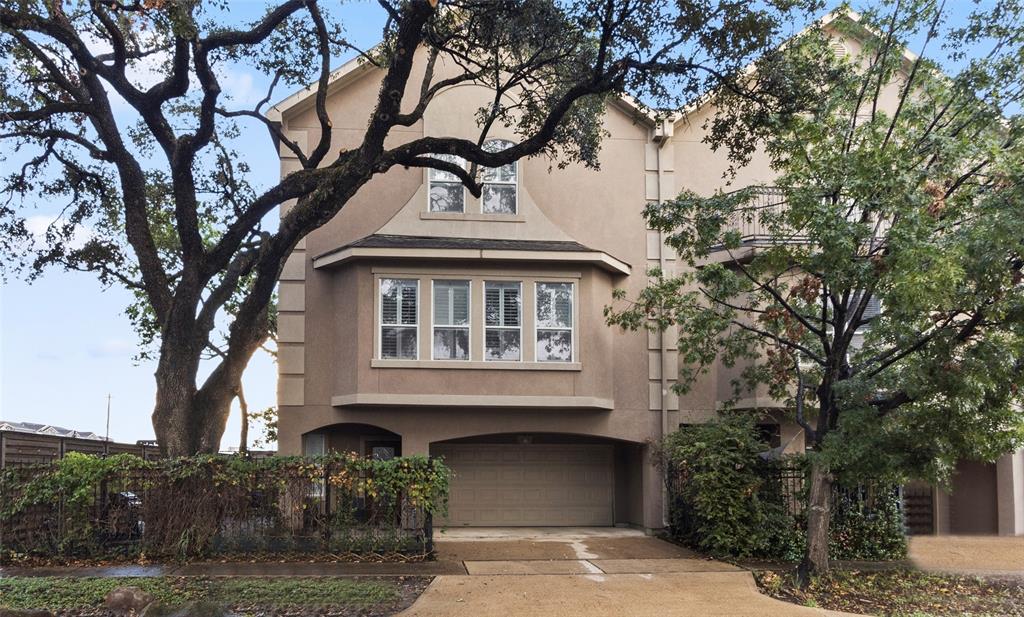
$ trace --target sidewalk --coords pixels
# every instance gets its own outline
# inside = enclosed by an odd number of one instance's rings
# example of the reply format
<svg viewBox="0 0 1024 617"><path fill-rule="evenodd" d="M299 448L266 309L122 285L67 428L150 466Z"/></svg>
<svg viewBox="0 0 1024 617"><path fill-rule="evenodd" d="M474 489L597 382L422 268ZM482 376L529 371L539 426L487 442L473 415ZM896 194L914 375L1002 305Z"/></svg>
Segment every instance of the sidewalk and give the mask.
<svg viewBox="0 0 1024 617"><path fill-rule="evenodd" d="M917 536L910 539L909 548L909 558L914 566L924 571L970 575L1024 578L1024 537L990 536Z"/></svg>

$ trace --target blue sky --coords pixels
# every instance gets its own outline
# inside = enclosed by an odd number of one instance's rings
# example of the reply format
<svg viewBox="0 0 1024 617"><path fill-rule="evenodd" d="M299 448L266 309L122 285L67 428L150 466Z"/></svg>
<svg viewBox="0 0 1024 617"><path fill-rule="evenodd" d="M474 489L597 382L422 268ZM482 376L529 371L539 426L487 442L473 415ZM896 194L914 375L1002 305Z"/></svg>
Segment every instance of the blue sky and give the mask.
<svg viewBox="0 0 1024 617"><path fill-rule="evenodd" d="M154 438L150 418L154 398L153 363L136 364L132 359L137 339L122 311L131 299L121 287L102 289L93 275L52 270L32 284L11 277L0 289L0 419L39 422L100 433L104 431L108 393L112 397L110 435L114 440L130 442ZM366 49L377 42L384 17L376 1L357 0L333 5L346 27L346 35L356 45ZM260 189L260 178L264 187L279 176L277 158L265 129L253 126L240 138L239 151L246 152L253 171L251 178ZM272 358L260 351L245 373L244 382L250 406L253 410L275 405L276 371ZM232 66L222 80L225 89L244 101L261 100L269 81L264 75ZM263 1L232 1L230 18L245 22L256 18L265 10ZM239 418L236 408L230 418L221 448L238 446ZM54 209L41 204L32 214L41 222L56 215ZM273 98L278 101L290 92L278 91Z"/></svg>
<svg viewBox="0 0 1024 617"><path fill-rule="evenodd" d="M125 442L154 438L150 417L155 393L153 374L156 364L133 362L137 339L123 311L132 298L122 287L102 288L93 275L51 270L31 285L12 276L0 289L0 419L39 422L103 434L105 429L107 396L111 395L110 437ZM376 1L356 0L333 5L346 27L346 34L356 46L369 47L378 42L385 15ZM278 159L265 129L251 125L239 141L238 150L246 153L253 172L249 180L265 188L279 176ZM256 410L276 404L276 368L269 354L258 352L243 377L250 408ZM255 102L263 97L270 79L254 71L232 66L222 80L224 90L244 101ZM247 23L264 13L265 1L231 1L231 19ZM240 424L236 402L221 447L237 447ZM37 221L50 221L57 211L44 204L29 213ZM278 89L273 100L280 100L291 92ZM335 64L348 59L340 56Z"/></svg>

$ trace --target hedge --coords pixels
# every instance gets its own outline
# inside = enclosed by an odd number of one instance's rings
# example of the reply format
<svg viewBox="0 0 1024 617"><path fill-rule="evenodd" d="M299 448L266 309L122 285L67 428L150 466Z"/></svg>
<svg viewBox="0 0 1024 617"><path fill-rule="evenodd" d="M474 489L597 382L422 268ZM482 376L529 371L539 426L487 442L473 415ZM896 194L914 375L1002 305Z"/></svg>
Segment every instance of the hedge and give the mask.
<svg viewBox="0 0 1024 617"><path fill-rule="evenodd" d="M309 551L337 553L428 553L431 549L431 517L446 510L450 473L440 460L419 456L377 460L348 453L312 458L294 457L248 458L236 456L201 456L151 461L125 454L102 457L73 453L50 465L5 470L0 476L0 547L8 558L25 555L103 558L126 556L193 558L210 554Z"/></svg>

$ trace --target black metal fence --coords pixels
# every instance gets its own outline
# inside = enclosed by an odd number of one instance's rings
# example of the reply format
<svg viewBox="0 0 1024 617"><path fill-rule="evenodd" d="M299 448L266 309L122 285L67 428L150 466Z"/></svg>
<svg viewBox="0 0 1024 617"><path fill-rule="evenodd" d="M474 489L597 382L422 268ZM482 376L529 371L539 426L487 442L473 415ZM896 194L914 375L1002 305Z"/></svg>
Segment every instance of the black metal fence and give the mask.
<svg viewBox="0 0 1024 617"><path fill-rule="evenodd" d="M431 512L408 496L408 488L377 476L376 465L299 459L284 465L268 461L246 461L241 470L231 467L230 461L188 465L173 461L121 469L88 483L50 482L53 467L45 465L7 469L0 486L0 548L4 554L103 557L119 556L188 557L213 554L311 552L336 555L351 554L402 555L405 559L428 555L433 549ZM435 460L424 460L412 464L435 465Z"/></svg>

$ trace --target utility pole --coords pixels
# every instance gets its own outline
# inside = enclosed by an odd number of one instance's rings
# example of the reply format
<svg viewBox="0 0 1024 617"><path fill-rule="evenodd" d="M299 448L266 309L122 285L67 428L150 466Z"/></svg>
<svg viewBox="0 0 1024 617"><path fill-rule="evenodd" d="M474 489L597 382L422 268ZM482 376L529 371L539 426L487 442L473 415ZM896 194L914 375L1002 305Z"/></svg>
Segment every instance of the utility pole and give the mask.
<svg viewBox="0 0 1024 617"><path fill-rule="evenodd" d="M107 399L106 422L106 428L105 441L109 443L110 439L109 435L110 423L111 399L111 394L108 393Z"/></svg>

